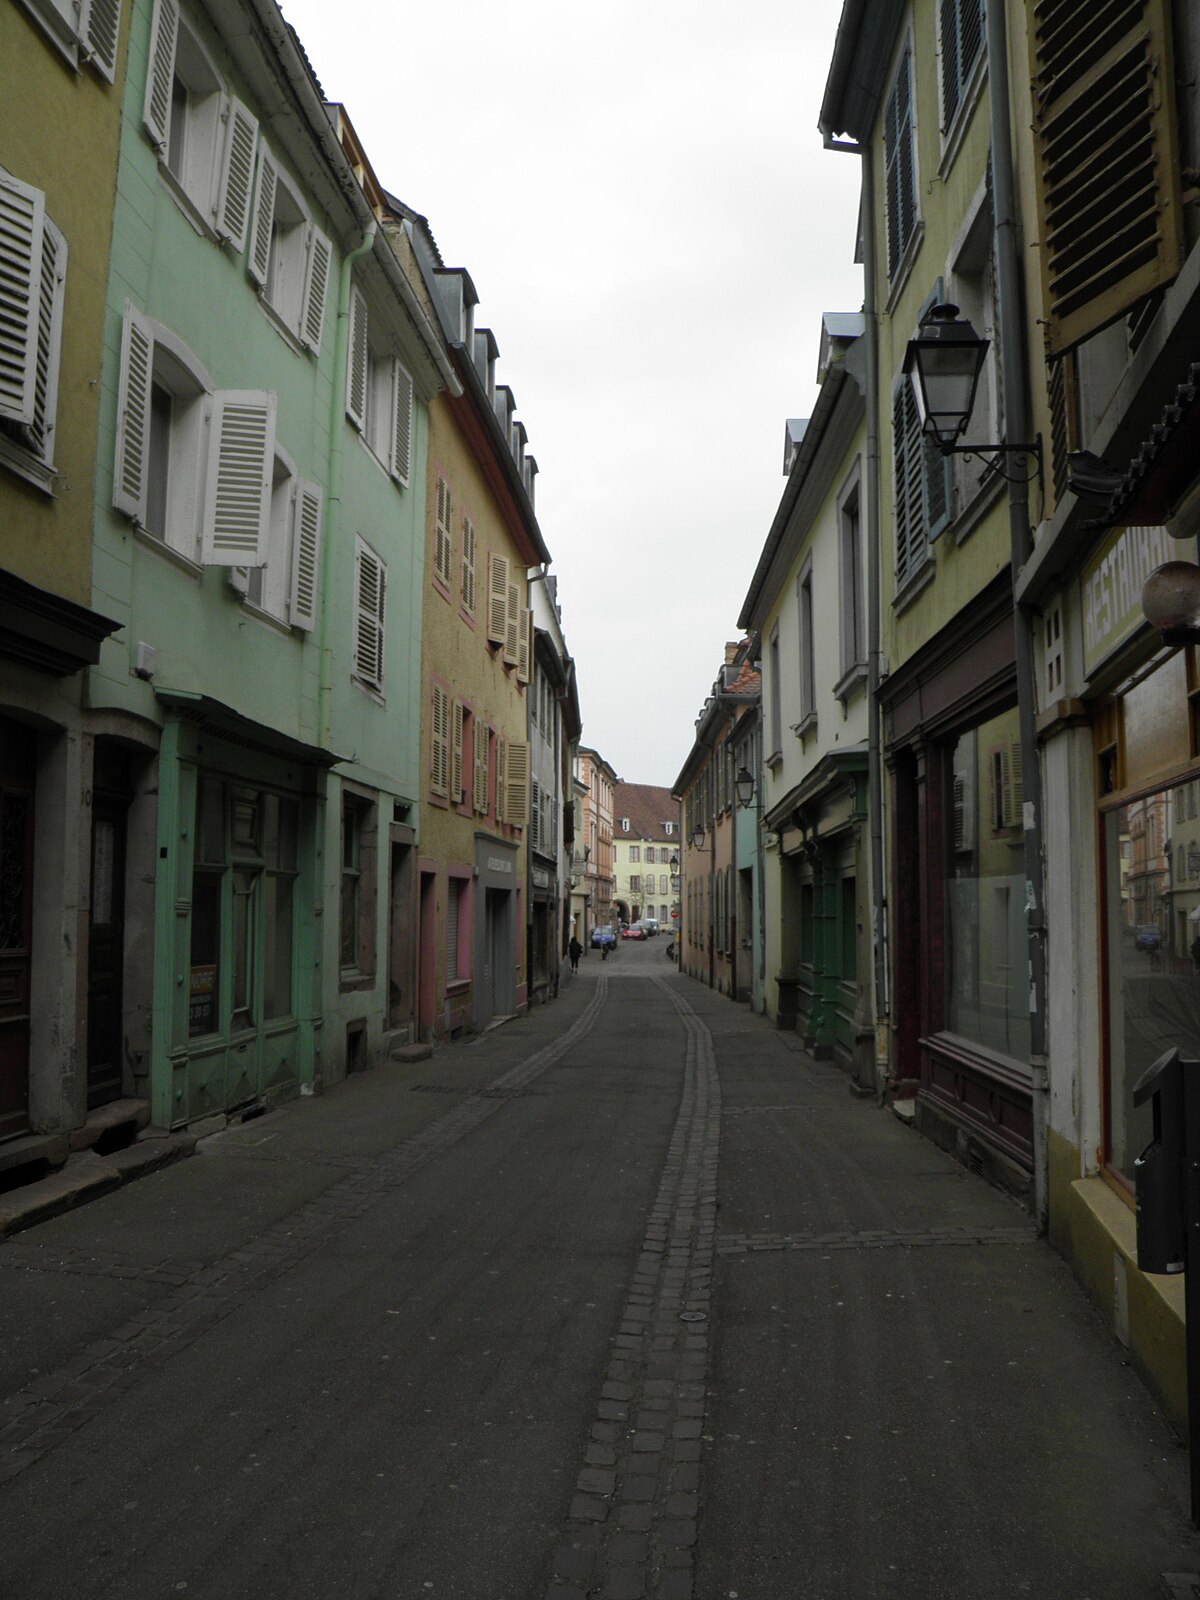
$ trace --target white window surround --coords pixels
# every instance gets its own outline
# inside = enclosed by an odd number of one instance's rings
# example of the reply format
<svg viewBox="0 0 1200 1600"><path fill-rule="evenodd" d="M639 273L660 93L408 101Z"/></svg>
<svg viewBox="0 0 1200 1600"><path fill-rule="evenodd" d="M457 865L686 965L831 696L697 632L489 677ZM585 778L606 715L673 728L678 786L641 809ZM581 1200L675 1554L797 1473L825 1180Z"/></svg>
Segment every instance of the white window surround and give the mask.
<svg viewBox="0 0 1200 1600"><path fill-rule="evenodd" d="M317 228L298 189L265 142L260 139L257 181L246 268L259 289L262 303L302 345L316 356L321 346L332 265L332 249L329 239Z"/></svg>
<svg viewBox="0 0 1200 1600"><path fill-rule="evenodd" d="M203 232L240 253L245 247L249 227L258 123L247 107L230 92L211 55L174 0L155 0L143 117L145 131L158 152L160 173L176 198Z"/></svg>
<svg viewBox="0 0 1200 1600"><path fill-rule="evenodd" d="M89 66L108 83L114 83L121 21L121 0L23 0L24 7L36 20L56 47L73 67Z"/></svg>
<svg viewBox="0 0 1200 1600"><path fill-rule="evenodd" d="M373 316L361 287L352 287L346 382L346 416L360 434L365 445L399 486L408 488L412 464L414 397L413 377L390 348L379 330L383 320Z"/></svg>
<svg viewBox="0 0 1200 1600"><path fill-rule="evenodd" d="M800 720L792 729L800 739L817 729L816 689L815 676L816 664L814 630L813 562L810 554L804 562L797 577L796 588L798 632L798 680L800 700ZM724 785L728 770L723 762L719 774L722 808L725 803Z"/></svg>
<svg viewBox="0 0 1200 1600"><path fill-rule="evenodd" d="M301 479L291 458L277 444L274 455L270 509L264 566L230 568L230 584L243 596L247 607L285 626L311 632L315 628L324 493L318 484Z"/></svg>
<svg viewBox="0 0 1200 1600"><path fill-rule="evenodd" d="M860 463L856 462L838 497L837 506L838 535L840 676L833 692L844 702L856 688L866 683L866 655L863 567L864 560Z"/></svg>
<svg viewBox="0 0 1200 1600"><path fill-rule="evenodd" d="M57 402L68 247L66 238L46 214L44 194L0 169L0 461L41 489L53 490Z"/></svg>

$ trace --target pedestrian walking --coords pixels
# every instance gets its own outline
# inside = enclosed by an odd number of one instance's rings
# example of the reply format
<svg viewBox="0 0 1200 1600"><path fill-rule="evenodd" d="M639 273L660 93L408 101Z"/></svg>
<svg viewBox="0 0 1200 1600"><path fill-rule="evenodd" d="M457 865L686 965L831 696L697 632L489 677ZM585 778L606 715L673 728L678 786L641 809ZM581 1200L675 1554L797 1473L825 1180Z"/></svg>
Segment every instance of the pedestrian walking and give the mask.
<svg viewBox="0 0 1200 1600"><path fill-rule="evenodd" d="M572 936L568 948L568 952L570 960L571 970L574 973L578 971L579 960L582 953L582 946L577 937Z"/></svg>

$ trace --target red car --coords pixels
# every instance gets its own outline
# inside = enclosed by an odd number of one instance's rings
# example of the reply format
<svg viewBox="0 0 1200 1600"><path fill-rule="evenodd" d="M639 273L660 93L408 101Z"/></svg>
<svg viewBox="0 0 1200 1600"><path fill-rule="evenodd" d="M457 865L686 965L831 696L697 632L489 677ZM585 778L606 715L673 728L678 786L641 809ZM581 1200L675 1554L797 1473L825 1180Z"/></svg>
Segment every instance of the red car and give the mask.
<svg viewBox="0 0 1200 1600"><path fill-rule="evenodd" d="M645 930L639 925L635 924L622 930L622 939L644 940L646 936Z"/></svg>

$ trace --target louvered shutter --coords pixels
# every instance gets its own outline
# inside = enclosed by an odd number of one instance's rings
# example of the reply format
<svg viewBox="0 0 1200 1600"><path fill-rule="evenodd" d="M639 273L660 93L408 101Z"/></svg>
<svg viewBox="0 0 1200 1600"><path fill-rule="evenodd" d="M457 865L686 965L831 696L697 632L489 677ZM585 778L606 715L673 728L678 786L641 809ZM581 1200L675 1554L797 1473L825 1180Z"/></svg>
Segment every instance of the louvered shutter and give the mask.
<svg viewBox="0 0 1200 1600"><path fill-rule="evenodd" d="M202 561L209 566L263 566L266 561L275 436L276 394L262 391L221 391L214 395L202 538Z"/></svg>
<svg viewBox="0 0 1200 1600"><path fill-rule="evenodd" d="M150 429L151 388L153 369L153 339L150 322L134 307L127 302L123 329L118 401L113 497L114 507L140 524L144 524L147 506Z"/></svg>
<svg viewBox="0 0 1200 1600"><path fill-rule="evenodd" d="M144 122L152 140L160 152L165 152L168 141L179 18L179 8L175 0L155 0L144 110Z"/></svg>
<svg viewBox="0 0 1200 1600"><path fill-rule="evenodd" d="M894 508L897 580L902 583L919 565L926 548L924 461L925 443L919 427L919 417L910 384L906 379L897 387L893 408Z"/></svg>
<svg viewBox="0 0 1200 1600"><path fill-rule="evenodd" d="M524 741L513 741L507 747L507 789L505 807L505 820L514 825L525 826L529 817L530 753L529 743Z"/></svg>
<svg viewBox="0 0 1200 1600"><path fill-rule="evenodd" d="M507 742L503 736L497 734L496 751L496 778L495 818L498 824L506 820L507 786Z"/></svg>
<svg viewBox="0 0 1200 1600"><path fill-rule="evenodd" d="M250 215L258 124L246 106L234 97L228 97L226 109L226 133L218 201L215 210L217 234L240 254L245 247Z"/></svg>
<svg viewBox="0 0 1200 1600"><path fill-rule="evenodd" d="M319 582L323 496L321 488L316 484L301 480L297 486L294 509L291 587L289 601L289 620L292 626L308 631L314 629Z"/></svg>
<svg viewBox="0 0 1200 1600"><path fill-rule="evenodd" d="M487 638L491 642L503 645L507 636L507 618L509 579L509 567L507 558L489 551L488 560L488 617Z"/></svg>
<svg viewBox="0 0 1200 1600"><path fill-rule="evenodd" d="M893 89L887 103L884 125L884 147L886 202L887 263L889 277L893 276L905 251L915 223L915 186L911 88L911 52L906 49L900 63Z"/></svg>
<svg viewBox="0 0 1200 1600"><path fill-rule="evenodd" d="M48 219L44 227L35 364L34 415L28 430L29 441L38 458L47 463L52 461L60 358L65 275L68 249L66 239Z"/></svg>
<svg viewBox="0 0 1200 1600"><path fill-rule="evenodd" d="M392 360L390 457L389 468L392 477L403 486L408 487L411 465L413 408L413 381L411 375L398 359Z"/></svg>
<svg viewBox="0 0 1200 1600"><path fill-rule="evenodd" d="M464 888L462 879L449 879L448 886L446 947L446 983L457 982L460 976L459 961L460 915Z"/></svg>
<svg viewBox="0 0 1200 1600"><path fill-rule="evenodd" d="M360 291L353 289L351 295L346 408L349 419L361 431L366 428L366 390L368 375L368 314L366 301Z"/></svg>
<svg viewBox="0 0 1200 1600"><path fill-rule="evenodd" d="M451 516L452 504L451 492L445 480L438 477L436 492L435 543L435 576L448 586L451 582L452 568Z"/></svg>
<svg viewBox="0 0 1200 1600"><path fill-rule="evenodd" d="M1013 827L1021 827L1023 820L1023 766L1020 740L1011 740L1007 752L1006 825Z"/></svg>
<svg viewBox="0 0 1200 1600"><path fill-rule="evenodd" d="M463 526L463 544L461 596L464 608L470 614L474 614L476 607L476 562L477 534L473 523L464 517Z"/></svg>
<svg viewBox="0 0 1200 1600"><path fill-rule="evenodd" d="M474 790L473 799L475 812L482 815L486 814L488 807L488 757L489 731L486 723L477 715L474 724Z"/></svg>
<svg viewBox="0 0 1200 1600"><path fill-rule="evenodd" d="M1029 31L1034 117L1035 173L1049 351L1057 356L1115 320L1147 294L1169 282L1180 270L1184 244L1169 0L1116 0L1100 9L1089 0L1033 0Z"/></svg>
<svg viewBox="0 0 1200 1600"><path fill-rule="evenodd" d="M948 128L959 106L965 88L983 45L983 0L940 0L940 37L942 64L942 89L943 129Z"/></svg>
<svg viewBox="0 0 1200 1600"><path fill-rule="evenodd" d="M265 286L268 275L274 223L278 170L274 157L265 142L261 143L248 267L251 277L261 286Z"/></svg>
<svg viewBox="0 0 1200 1600"><path fill-rule="evenodd" d="M519 635L520 593L518 585L510 580L507 595L505 636L503 658L506 664L515 666L518 662L519 654Z"/></svg>
<svg viewBox="0 0 1200 1600"><path fill-rule="evenodd" d="M518 630L519 634L518 661L517 677L520 683L528 684L530 680L531 634L531 608L521 608L519 612Z"/></svg>
<svg viewBox="0 0 1200 1600"><path fill-rule="evenodd" d="M115 82L120 23L120 0L85 0L80 24L82 36L93 66L110 83Z"/></svg>
<svg viewBox="0 0 1200 1600"><path fill-rule="evenodd" d="M382 563L372 550L360 541L356 553L356 599L354 623L354 676L365 685L376 690L382 690L384 666L384 633L386 572Z"/></svg>
<svg viewBox="0 0 1200 1600"><path fill-rule="evenodd" d="M313 354L318 354L321 346L329 289L332 249L329 239L313 225L309 233L300 326L301 341Z"/></svg>
<svg viewBox="0 0 1200 1600"><path fill-rule="evenodd" d="M450 741L451 755L450 800L457 806L463 799L464 709L462 702L456 699L452 702L451 713L451 734Z"/></svg>
<svg viewBox="0 0 1200 1600"><path fill-rule="evenodd" d="M431 756L430 786L435 795L446 796L448 791L448 697L446 691L435 683L432 689Z"/></svg>
<svg viewBox="0 0 1200 1600"><path fill-rule="evenodd" d="M24 425L32 423L35 415L36 365L45 229L45 206L42 192L0 173L0 416Z"/></svg>

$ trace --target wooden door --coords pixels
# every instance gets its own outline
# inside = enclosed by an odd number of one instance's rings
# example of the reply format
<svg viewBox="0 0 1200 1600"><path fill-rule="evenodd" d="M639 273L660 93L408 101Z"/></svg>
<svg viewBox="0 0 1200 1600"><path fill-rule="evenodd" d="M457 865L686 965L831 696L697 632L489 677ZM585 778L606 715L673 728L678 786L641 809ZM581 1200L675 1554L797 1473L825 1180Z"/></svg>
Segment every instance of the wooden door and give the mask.
<svg viewBox="0 0 1200 1600"><path fill-rule="evenodd" d="M34 844L34 812L36 752L34 735L22 726L0 718L0 1139L28 1131Z"/></svg>

